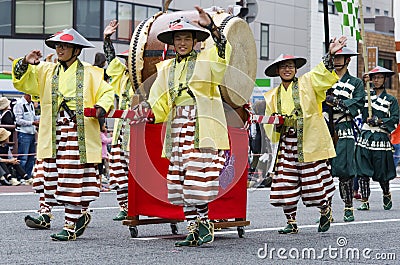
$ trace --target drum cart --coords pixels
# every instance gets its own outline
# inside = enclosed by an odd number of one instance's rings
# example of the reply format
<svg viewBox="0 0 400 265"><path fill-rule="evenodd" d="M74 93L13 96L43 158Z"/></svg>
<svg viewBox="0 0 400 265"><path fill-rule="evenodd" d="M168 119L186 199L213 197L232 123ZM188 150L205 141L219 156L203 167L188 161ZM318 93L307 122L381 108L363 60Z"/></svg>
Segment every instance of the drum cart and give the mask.
<svg viewBox="0 0 400 265"><path fill-rule="evenodd" d="M131 126L130 145L130 158L128 192L128 218L121 223L128 226L131 237L135 238L139 236L138 226L143 225L165 223L171 223L171 234L178 234L176 223L184 220L184 214L181 206L174 205L170 204L167 198L167 183L166 178L169 161L165 158L161 158L162 144L162 130L163 126L160 124L147 124L142 123ZM247 193L247 158L248 138L246 130L231 127L228 129L231 143L231 154L235 161L234 165L235 171L233 179L227 180L220 180L220 186L219 197L214 201L209 204L209 219L218 221L214 223L215 228L237 227L238 234L241 239L245 235L244 226L251 224L246 219Z"/></svg>

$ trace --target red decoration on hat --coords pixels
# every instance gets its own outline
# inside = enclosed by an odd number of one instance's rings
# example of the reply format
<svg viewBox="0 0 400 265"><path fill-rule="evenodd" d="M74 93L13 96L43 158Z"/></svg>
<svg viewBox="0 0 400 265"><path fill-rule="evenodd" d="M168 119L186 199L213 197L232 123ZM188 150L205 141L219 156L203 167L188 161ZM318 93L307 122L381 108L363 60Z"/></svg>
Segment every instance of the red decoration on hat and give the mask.
<svg viewBox="0 0 400 265"><path fill-rule="evenodd" d="M60 32L56 32L53 36L56 36L64 32L62 31L58 31Z"/></svg>
<svg viewBox="0 0 400 265"><path fill-rule="evenodd" d="M71 41L75 38L71 35L69 34L65 34L61 36L60 39L60 40L67 41Z"/></svg>
<svg viewBox="0 0 400 265"><path fill-rule="evenodd" d="M370 71L372 72L376 72L380 70L377 68L375 68Z"/></svg>
<svg viewBox="0 0 400 265"><path fill-rule="evenodd" d="M283 58L286 59L294 58L294 56L290 55L284 55Z"/></svg>
<svg viewBox="0 0 400 265"><path fill-rule="evenodd" d="M172 30L180 29L184 26L181 24L172 24L174 25L171 25L168 27Z"/></svg>
<svg viewBox="0 0 400 265"><path fill-rule="evenodd" d="M342 53L343 51L343 49L341 49L336 52L337 53Z"/></svg>

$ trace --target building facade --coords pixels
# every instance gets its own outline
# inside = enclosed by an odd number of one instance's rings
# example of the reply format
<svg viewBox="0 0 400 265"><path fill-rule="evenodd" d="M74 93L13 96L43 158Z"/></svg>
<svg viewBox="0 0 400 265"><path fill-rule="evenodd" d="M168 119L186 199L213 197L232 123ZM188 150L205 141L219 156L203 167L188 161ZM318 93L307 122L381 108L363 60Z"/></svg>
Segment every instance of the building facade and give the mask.
<svg viewBox="0 0 400 265"><path fill-rule="evenodd" d="M396 1L390 0L363 0L363 6L365 29L365 46L367 47L368 61L368 68L369 70L378 65L394 71L397 74L387 80L385 86L390 89L387 92L393 95L399 100L400 99L398 69L396 59L395 26L394 5ZM365 71L365 66L363 58L359 56L358 61L358 76L362 76ZM358 52L362 55L362 47L360 43L358 46Z"/></svg>
<svg viewBox="0 0 400 265"><path fill-rule="evenodd" d="M162 10L164 0L23 0L1 0L0 5L0 72L6 73L11 70L11 61L7 58L22 56L33 49L39 49L46 55L55 51L46 47L43 40L50 35L65 28L74 27L94 44L96 48L83 50L80 59L93 64L95 52L102 51L102 35L104 27L113 19L117 19L120 25L113 41L117 52L127 50L133 30L143 20ZM240 2L249 4L250 11L249 16L256 14L249 25L252 30L256 42L257 52L257 71L255 89L255 93L259 95L279 83L279 78L269 78L264 75L265 68L282 53L286 53L306 57L309 62L299 71L299 75L306 72L319 63L325 52L324 34L323 0L245 0ZM235 5L239 0L173 0L169 6L170 12L181 10L193 10L195 4L205 8L217 6L227 9L231 5ZM363 0L365 17L374 19L375 14L379 11L379 16L393 17L393 0ZM341 21L333 5L333 0L328 0L329 14L329 36L338 38L341 34L340 25ZM350 64L350 72L355 75L361 63L354 60ZM0 95L9 82L2 82L8 75L0 75ZM349 38L348 47L357 51L357 44L354 38ZM368 24L369 30L375 31L374 25Z"/></svg>

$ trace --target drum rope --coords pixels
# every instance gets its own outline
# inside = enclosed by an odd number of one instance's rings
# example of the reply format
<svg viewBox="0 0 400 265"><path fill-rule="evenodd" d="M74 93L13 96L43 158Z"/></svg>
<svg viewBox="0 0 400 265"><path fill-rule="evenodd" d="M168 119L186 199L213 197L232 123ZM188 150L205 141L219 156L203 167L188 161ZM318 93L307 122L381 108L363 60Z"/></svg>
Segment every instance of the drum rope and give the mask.
<svg viewBox="0 0 400 265"><path fill-rule="evenodd" d="M220 27L221 31L222 32L223 32L225 27L229 21L233 18L235 17L233 16L226 16L228 17L224 18L219 27ZM222 92L221 93L221 89L219 85L220 92L221 98L223 102L227 103L227 101L224 96ZM242 106L238 106L238 107L235 108L237 109L241 107Z"/></svg>
<svg viewBox="0 0 400 265"><path fill-rule="evenodd" d="M132 71L133 85L136 92L139 88L139 84L136 73L136 55L137 47L139 39L140 34L144 26L148 20L150 18L148 18L144 20L138 25L138 28L134 37L134 41L132 49L132 61L131 63Z"/></svg>

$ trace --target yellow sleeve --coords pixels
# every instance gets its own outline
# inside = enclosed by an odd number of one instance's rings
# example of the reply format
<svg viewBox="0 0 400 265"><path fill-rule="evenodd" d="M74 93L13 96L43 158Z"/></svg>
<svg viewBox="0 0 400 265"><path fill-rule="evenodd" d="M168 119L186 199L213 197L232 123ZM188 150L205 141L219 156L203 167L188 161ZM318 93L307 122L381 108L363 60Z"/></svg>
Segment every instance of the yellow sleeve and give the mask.
<svg viewBox="0 0 400 265"><path fill-rule="evenodd" d="M309 72L304 75L303 74L303 78L310 78L311 84L315 92L318 102L321 102L325 100L326 96L326 91L334 85L339 79L339 78L335 72L331 72L327 70L323 62L321 62Z"/></svg>
<svg viewBox="0 0 400 265"><path fill-rule="evenodd" d="M113 88L116 95L121 96L121 90L120 88L121 80L126 70L126 66L116 57L115 57L108 66L106 71L107 75L109 75L111 79L111 83L110 83Z"/></svg>
<svg viewBox="0 0 400 265"><path fill-rule="evenodd" d="M227 41L225 49L225 58L221 58L218 54L218 50L216 45L215 44L213 48L208 49L209 54L208 54L210 62L211 62L212 82L217 85L222 83L225 73L227 66L228 65L232 50L232 47L228 41Z"/></svg>
<svg viewBox="0 0 400 265"><path fill-rule="evenodd" d="M278 88L275 88L265 93L264 96L266 103L265 116L270 116L275 113L277 112L276 105L276 92ZM280 135L275 129L275 125L271 124L264 124L264 128L266 135L271 142L272 143L278 143L279 141Z"/></svg>
<svg viewBox="0 0 400 265"><path fill-rule="evenodd" d="M167 120L170 110L168 88L168 82L169 64L172 60L167 60L157 64L157 77L152 86L149 94L148 101L151 107L155 117L155 123L161 123Z"/></svg>
<svg viewBox="0 0 400 265"><path fill-rule="evenodd" d="M39 78L38 69L36 69L45 63L42 62L36 66L28 64L28 69L20 79L16 79L15 75L14 74L14 70L17 63L22 58L18 58L13 61L12 68L12 79L14 87L18 90L25 93L29 94L33 96L39 96Z"/></svg>
<svg viewBox="0 0 400 265"><path fill-rule="evenodd" d="M114 104L114 91L112 87L106 82L103 79L100 86L96 94L96 104L102 107L107 111L108 111L113 108Z"/></svg>
<svg viewBox="0 0 400 265"><path fill-rule="evenodd" d="M85 64L85 84L88 88L86 93L93 93L90 91L94 91L94 97L90 97L95 101L89 103L98 105L102 107L105 111L109 111L113 107L114 103L114 93L113 89L110 84L107 83L103 78L104 71L100 68L87 64Z"/></svg>

